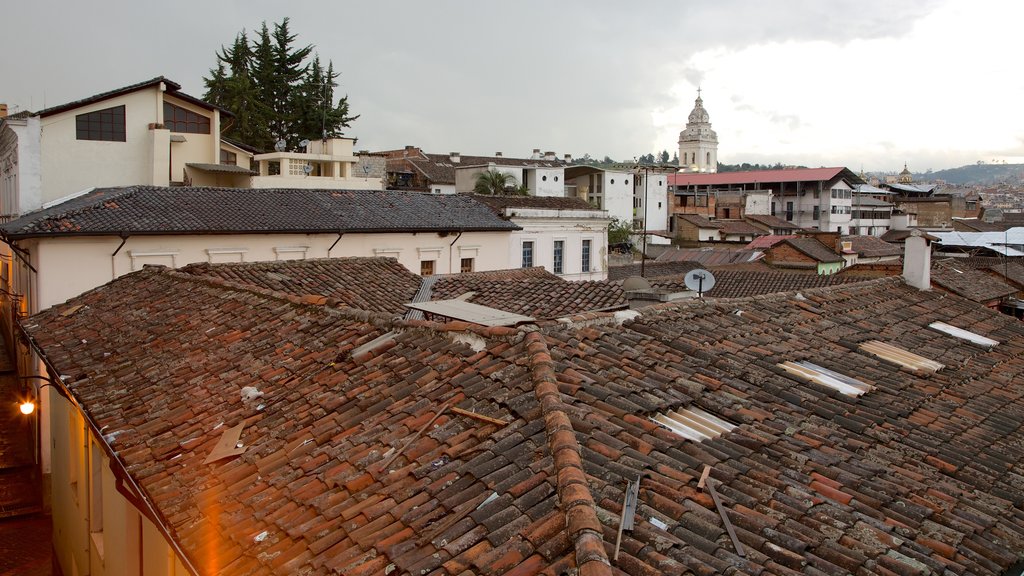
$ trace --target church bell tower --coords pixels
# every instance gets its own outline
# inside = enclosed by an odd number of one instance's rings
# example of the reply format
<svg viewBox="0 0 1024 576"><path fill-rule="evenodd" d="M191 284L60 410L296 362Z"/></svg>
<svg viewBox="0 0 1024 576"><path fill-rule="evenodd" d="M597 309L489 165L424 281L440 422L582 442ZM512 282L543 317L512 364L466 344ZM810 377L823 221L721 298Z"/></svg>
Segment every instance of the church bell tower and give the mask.
<svg viewBox="0 0 1024 576"><path fill-rule="evenodd" d="M717 134L712 130L709 115L703 106L700 87L698 93L694 107L689 116L685 129L679 133L679 172L697 172L708 173L717 172L717 151L718 145Z"/></svg>

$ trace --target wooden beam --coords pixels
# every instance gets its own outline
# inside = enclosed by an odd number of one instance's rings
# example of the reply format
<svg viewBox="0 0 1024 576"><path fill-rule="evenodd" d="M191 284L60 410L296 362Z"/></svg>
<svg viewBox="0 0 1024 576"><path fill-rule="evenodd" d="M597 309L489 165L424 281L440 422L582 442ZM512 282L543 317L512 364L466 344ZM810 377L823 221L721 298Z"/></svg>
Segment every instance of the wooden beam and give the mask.
<svg viewBox="0 0 1024 576"><path fill-rule="evenodd" d="M475 419L484 422L502 427L506 426L508 422L495 418L490 417L474 412L456 407L451 407L450 410L453 413Z"/></svg>

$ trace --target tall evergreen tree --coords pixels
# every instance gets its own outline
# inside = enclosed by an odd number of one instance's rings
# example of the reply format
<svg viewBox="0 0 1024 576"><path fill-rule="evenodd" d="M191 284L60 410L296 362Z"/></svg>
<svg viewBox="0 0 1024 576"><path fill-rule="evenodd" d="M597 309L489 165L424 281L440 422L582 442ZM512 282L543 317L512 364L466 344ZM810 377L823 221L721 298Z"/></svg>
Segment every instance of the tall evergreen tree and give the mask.
<svg viewBox="0 0 1024 576"><path fill-rule="evenodd" d="M289 30L289 21L286 17L272 29L264 22L254 40L250 41L244 31L238 35L230 48L223 48L216 54L217 65L204 80L207 88L205 99L232 112L236 119L224 129L224 135L233 138L262 150L272 150L277 140L285 140L288 149L296 149L301 140L338 136L357 116L349 116L347 96L334 103L334 90L339 73L334 72L333 63L329 61L326 72L315 54L312 63L305 62L313 52L313 46L295 47L296 35Z"/></svg>

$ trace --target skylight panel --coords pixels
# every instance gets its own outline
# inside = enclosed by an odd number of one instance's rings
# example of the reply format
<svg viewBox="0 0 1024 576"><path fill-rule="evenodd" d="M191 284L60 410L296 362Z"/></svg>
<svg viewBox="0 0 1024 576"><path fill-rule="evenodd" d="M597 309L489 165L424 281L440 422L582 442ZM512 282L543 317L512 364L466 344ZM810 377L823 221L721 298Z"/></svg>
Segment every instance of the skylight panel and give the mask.
<svg viewBox="0 0 1024 576"><path fill-rule="evenodd" d="M946 366L940 363L880 341L873 340L860 344L861 349L880 358L916 371L937 372Z"/></svg>
<svg viewBox="0 0 1024 576"><path fill-rule="evenodd" d="M726 432L733 430L736 425L698 408L692 406L685 409L658 414L649 419L668 428L678 435L692 441L698 442L717 437Z"/></svg>
<svg viewBox="0 0 1024 576"><path fill-rule="evenodd" d="M955 337L983 346L990 348L996 346L1000 342L963 329L941 322L937 322L930 323L929 327L936 330Z"/></svg>
<svg viewBox="0 0 1024 576"><path fill-rule="evenodd" d="M785 362L777 365L790 373L835 390L850 396L859 396L873 389L870 385L855 379L806 361L799 362Z"/></svg>

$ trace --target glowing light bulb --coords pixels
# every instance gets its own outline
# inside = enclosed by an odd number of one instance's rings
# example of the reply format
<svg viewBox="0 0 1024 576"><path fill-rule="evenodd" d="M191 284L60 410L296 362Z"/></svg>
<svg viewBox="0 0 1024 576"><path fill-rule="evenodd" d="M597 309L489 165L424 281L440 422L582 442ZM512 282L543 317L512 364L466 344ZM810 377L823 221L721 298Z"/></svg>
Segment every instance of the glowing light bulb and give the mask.
<svg viewBox="0 0 1024 576"><path fill-rule="evenodd" d="M26 401L20 404L20 410L22 414L27 415L34 413L35 406L33 402L29 401Z"/></svg>

